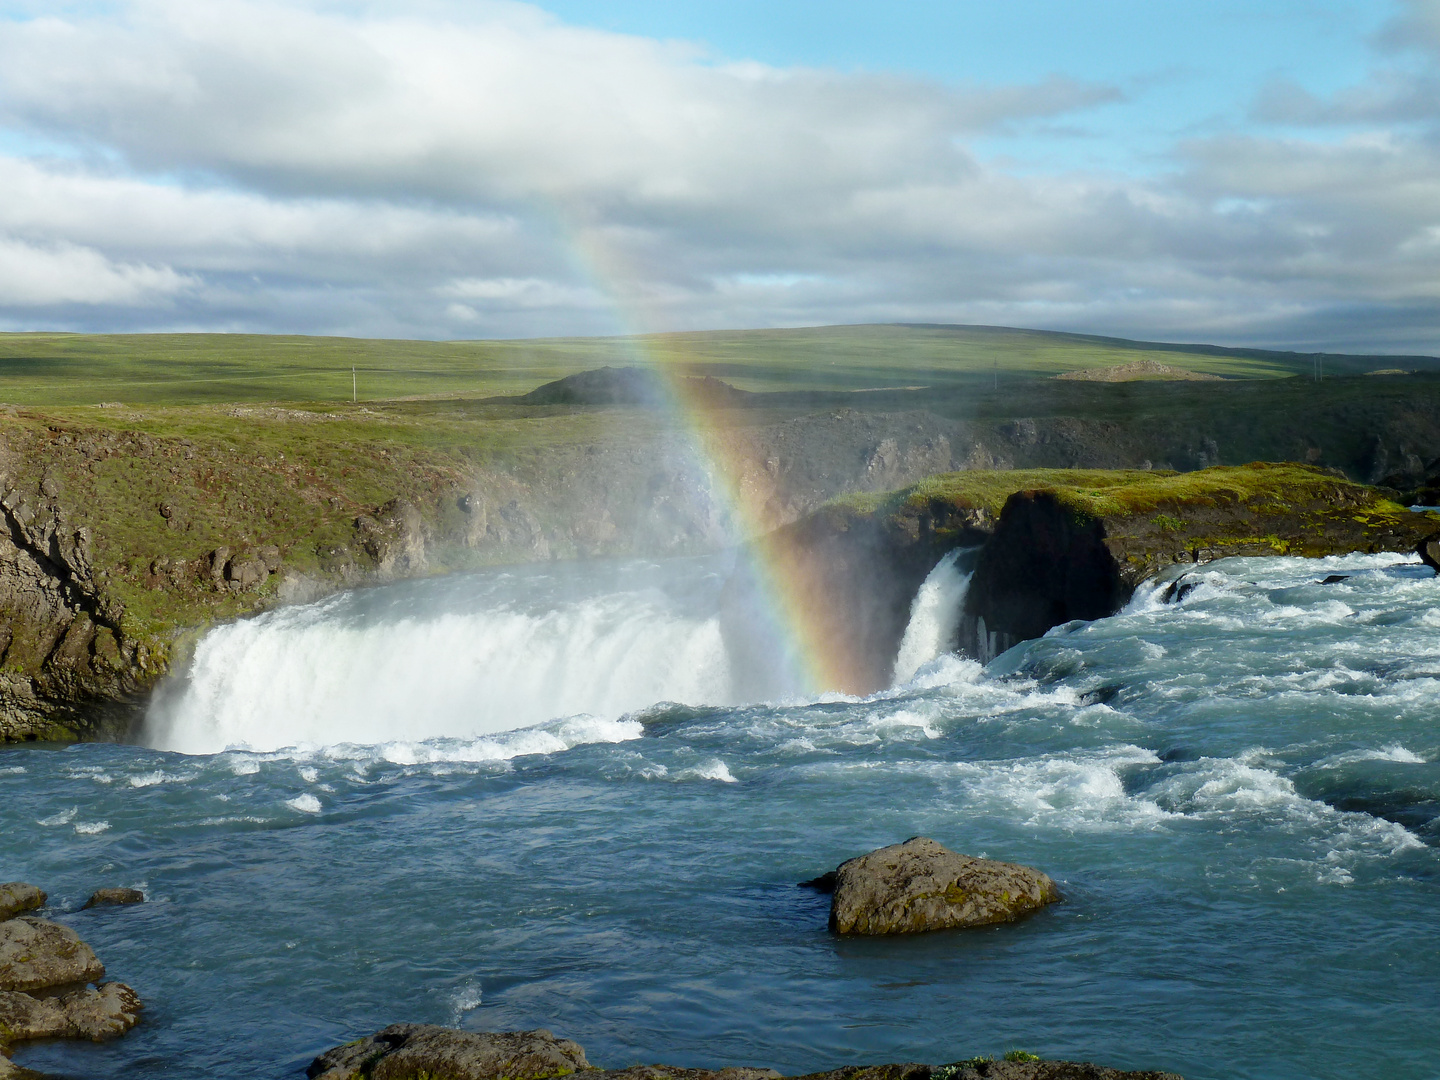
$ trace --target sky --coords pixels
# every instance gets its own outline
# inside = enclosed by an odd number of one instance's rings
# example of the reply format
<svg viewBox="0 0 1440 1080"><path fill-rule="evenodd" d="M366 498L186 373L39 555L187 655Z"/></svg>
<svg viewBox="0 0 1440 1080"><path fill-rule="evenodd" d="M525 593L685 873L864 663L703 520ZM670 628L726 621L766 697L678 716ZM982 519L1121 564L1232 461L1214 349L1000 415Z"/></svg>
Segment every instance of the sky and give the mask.
<svg viewBox="0 0 1440 1080"><path fill-rule="evenodd" d="M949 2L774 0L459 0L262 2L255 0L0 1L0 330L241 331L419 338L482 338L897 321L1001 324L1142 338L1344 351L1440 352L1440 0L953 0Z"/></svg>

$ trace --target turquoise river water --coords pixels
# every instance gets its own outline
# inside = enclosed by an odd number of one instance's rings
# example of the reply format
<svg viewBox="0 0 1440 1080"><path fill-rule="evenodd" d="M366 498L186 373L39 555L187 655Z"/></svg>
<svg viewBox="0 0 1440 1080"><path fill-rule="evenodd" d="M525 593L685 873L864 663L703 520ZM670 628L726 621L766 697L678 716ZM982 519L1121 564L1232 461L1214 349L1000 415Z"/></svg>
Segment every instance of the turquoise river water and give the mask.
<svg viewBox="0 0 1440 1080"><path fill-rule="evenodd" d="M189 674L157 699L140 744L9 748L0 753L0 880L28 880L50 891L49 915L73 926L148 1006L141 1026L112 1044L41 1043L18 1050L17 1062L72 1077L298 1077L316 1052L402 1019L495 1030L543 1026L580 1042L597 1064L766 1065L790 1074L864 1061L945 1061L1015 1049L1206 1079L1440 1077L1440 579L1396 555L1321 559L1234 559L1192 571L1179 603L1148 587L1117 617L1058 629L981 667L944 651L966 583L954 561L939 566L917 600L898 687L872 697L749 703L716 614L722 568L707 562L545 568L375 589L218 628L201 643ZM828 900L794 884L863 851L920 833L964 852L1037 865L1057 879L1066 900L1015 926L887 939L834 939L825 928ZM146 905L79 911L99 885L142 887Z"/></svg>

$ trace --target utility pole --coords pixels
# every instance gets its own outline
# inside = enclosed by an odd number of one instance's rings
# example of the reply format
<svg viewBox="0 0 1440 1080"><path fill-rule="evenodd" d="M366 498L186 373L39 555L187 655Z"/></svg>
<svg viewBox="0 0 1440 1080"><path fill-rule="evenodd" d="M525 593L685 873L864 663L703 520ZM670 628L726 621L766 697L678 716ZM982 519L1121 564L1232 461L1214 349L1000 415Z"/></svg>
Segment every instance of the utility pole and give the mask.
<svg viewBox="0 0 1440 1080"><path fill-rule="evenodd" d="M998 353L993 359L994 366L993 369L993 378L992 389L998 392Z"/></svg>
<svg viewBox="0 0 1440 1080"><path fill-rule="evenodd" d="M356 380L356 369L352 364L352 403L358 403L358 384Z"/></svg>

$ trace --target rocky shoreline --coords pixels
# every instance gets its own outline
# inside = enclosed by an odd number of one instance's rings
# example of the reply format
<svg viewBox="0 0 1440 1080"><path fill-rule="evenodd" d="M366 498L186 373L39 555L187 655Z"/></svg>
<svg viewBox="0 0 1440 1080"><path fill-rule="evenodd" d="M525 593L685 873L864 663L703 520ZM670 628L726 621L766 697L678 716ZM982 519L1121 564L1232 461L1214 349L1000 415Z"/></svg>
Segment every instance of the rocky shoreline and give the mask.
<svg viewBox="0 0 1440 1080"><path fill-rule="evenodd" d="M390 1026L373 1035L326 1051L312 1062L306 1073L309 1080L550 1080L568 1076L581 1080L781 1080L781 1073L766 1068L731 1066L714 1069L657 1065L636 1065L612 1071L592 1065L580 1045L543 1029L515 1032L479 1033L428 1025L403 1023ZM976 1058L940 1065L914 1063L850 1066L805 1075L794 1080L1183 1080L1176 1074L1154 1071L1121 1071L1088 1063L1043 1060L1029 1053L1013 1052L1000 1060Z"/></svg>
<svg viewBox="0 0 1440 1080"><path fill-rule="evenodd" d="M123 1035L138 1022L143 1005L133 988L116 981L105 982L105 966L70 927L32 915L46 904L47 895L35 886L17 882L0 885L0 1080L26 1080L38 1075L14 1065L8 1058L16 1043L30 1040L59 1038L103 1041ZM132 889L101 889L91 896L86 908L143 902L143 895Z"/></svg>

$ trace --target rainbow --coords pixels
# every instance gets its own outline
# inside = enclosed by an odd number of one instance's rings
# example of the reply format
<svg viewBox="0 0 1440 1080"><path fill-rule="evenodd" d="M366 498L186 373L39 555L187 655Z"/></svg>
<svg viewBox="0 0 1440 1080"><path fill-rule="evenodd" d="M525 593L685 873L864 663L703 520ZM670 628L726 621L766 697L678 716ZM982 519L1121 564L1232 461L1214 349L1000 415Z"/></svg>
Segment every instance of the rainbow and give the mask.
<svg viewBox="0 0 1440 1080"><path fill-rule="evenodd" d="M775 650L771 658L785 671L791 684L808 697L833 692L860 694L874 689L860 683L856 674L860 669L842 613L832 600L833 584L824 580L793 529L778 529L765 503L767 493L754 475L755 462L745 456L737 440L726 438L725 410L702 392L699 380L688 377L692 367L673 338L662 355L648 335L660 321L649 316L644 291L630 284L639 280L593 229L568 229L579 268L611 304L634 363L655 373L667 407L689 436L700 464L708 476L760 601L752 616L762 624L751 628Z"/></svg>

